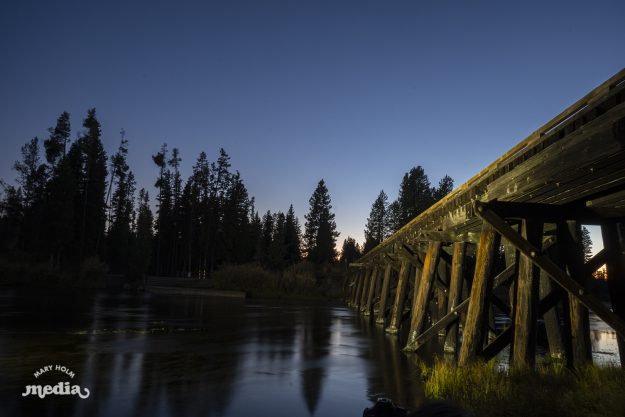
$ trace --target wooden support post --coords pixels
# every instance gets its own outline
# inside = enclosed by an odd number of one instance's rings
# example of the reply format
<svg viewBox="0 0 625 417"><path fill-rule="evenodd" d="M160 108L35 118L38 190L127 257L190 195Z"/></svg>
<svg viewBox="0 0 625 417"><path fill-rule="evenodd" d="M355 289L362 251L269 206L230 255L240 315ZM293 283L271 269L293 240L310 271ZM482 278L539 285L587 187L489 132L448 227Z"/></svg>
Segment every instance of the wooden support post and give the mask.
<svg viewBox="0 0 625 417"><path fill-rule="evenodd" d="M380 301L376 323L384 326L386 322L386 310L387 302L389 294L391 277L392 270L392 266L389 262L385 268L384 276L382 285L381 296Z"/></svg>
<svg viewBox="0 0 625 417"><path fill-rule="evenodd" d="M589 314L588 309L577 297L569 294L570 335L572 352L570 358L567 358L568 363L574 367L579 367L592 362L592 355L590 339ZM561 256L565 261L569 274L580 286L584 292L586 285L585 278L583 274L585 270L584 263L584 256L581 241L581 226L572 220L558 224L558 239L561 245Z"/></svg>
<svg viewBox="0 0 625 417"><path fill-rule="evenodd" d="M549 348L549 353L552 358L559 359L564 358L565 350L562 331L560 324L560 316L557 308L553 307L544 313L543 315ZM542 270L540 272L540 285L539 292L541 300L549 294L556 288L548 274ZM556 247L552 247L547 250L547 254L552 257L556 255Z"/></svg>
<svg viewBox="0 0 625 417"><path fill-rule="evenodd" d="M457 242L453 244L453 250L451 272L448 306L448 313L452 313L459 304L460 302L464 277L463 270L467 244L464 242ZM444 346L444 352L454 353L457 350L458 334L458 321L456 321L447 328L447 334Z"/></svg>
<svg viewBox="0 0 625 417"><path fill-rule="evenodd" d="M609 253L608 261L606 263L607 271L608 285L613 311L616 315L625 320L625 226L622 222L620 225L620 237L618 225L614 223L610 223L602 226L602 235L604 247ZM617 334L617 340L621 365L625 369L625 338Z"/></svg>
<svg viewBox="0 0 625 417"><path fill-rule="evenodd" d="M485 328L487 324L487 311L488 297L491 291L492 281L490 280L496 252L499 248L500 236L491 225L485 222L482 226L477 254L475 270L471 292L468 312L464 330L459 362L460 365L466 365L480 354L483 347Z"/></svg>
<svg viewBox="0 0 625 417"><path fill-rule="evenodd" d="M373 270L372 268L368 268L364 276L363 285L362 287L358 305L358 306L361 312L362 311L366 304L369 286L370 281Z"/></svg>
<svg viewBox="0 0 625 417"><path fill-rule="evenodd" d="M416 348L416 339L423 329L429 302L433 282L435 277L442 244L437 241L429 243L420 282L418 283L415 276L415 293L414 302L412 310L411 326L407 344L404 350L413 352Z"/></svg>
<svg viewBox="0 0 625 417"><path fill-rule="evenodd" d="M347 298L347 302L350 307L353 306L355 295L357 288L360 275L360 271L358 270L356 271L355 271L351 274L352 278L351 284L350 284Z"/></svg>
<svg viewBox="0 0 625 417"><path fill-rule="evenodd" d="M513 307L514 315L514 328L512 350L512 366L516 368L529 367L533 368L535 364L536 344L538 312L538 306L540 271L526 255L520 254L518 261L519 265L518 272L515 302ZM520 229L521 236L540 250L542 244L542 234L543 224L532 220L522 220Z"/></svg>
<svg viewBox="0 0 625 417"><path fill-rule="evenodd" d="M438 262L438 280L435 282L439 284L436 288L436 312L435 317L432 317L432 322L434 323L447 314L450 277L450 269L453 262L452 255L449 255L450 259L450 263L444 262ZM441 329L439 336L445 336L446 334L445 329ZM442 260L442 254L446 254L444 248L441 248L440 252Z"/></svg>
<svg viewBox="0 0 625 417"><path fill-rule="evenodd" d="M403 312L409 271L410 269L410 262L407 260L402 260L396 290L394 303L391 314L391 318L389 326L384 330L388 333L393 334L397 334L401 323L401 319Z"/></svg>
<svg viewBox="0 0 625 417"><path fill-rule="evenodd" d="M366 300L366 304L362 310L365 316L369 316L371 314L371 310L375 293L376 286L378 279L377 274L378 276L378 266L375 266L371 274L369 286L368 293Z"/></svg>
<svg viewBox="0 0 625 417"><path fill-rule="evenodd" d="M362 293L363 282L366 274L366 270L365 269L361 269L357 277L356 288L353 298L352 302L352 306L358 308L359 306L361 293Z"/></svg>

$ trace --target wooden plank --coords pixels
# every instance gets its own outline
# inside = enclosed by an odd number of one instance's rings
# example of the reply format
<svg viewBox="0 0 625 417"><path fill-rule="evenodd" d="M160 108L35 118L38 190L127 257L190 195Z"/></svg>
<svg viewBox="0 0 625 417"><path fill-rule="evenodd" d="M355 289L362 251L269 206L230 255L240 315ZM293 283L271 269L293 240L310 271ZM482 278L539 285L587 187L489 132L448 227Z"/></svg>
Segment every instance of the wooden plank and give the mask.
<svg viewBox="0 0 625 417"><path fill-rule="evenodd" d="M465 242L457 242L453 244L453 250L451 271L449 295L448 306L448 313L452 313L459 304L462 292L462 287L464 279L463 271L467 245ZM458 341L458 325L456 321L447 327L447 333L444 345L444 352L456 352Z"/></svg>
<svg viewBox="0 0 625 417"><path fill-rule="evenodd" d="M392 269L390 262L385 269L383 281L380 301L376 323L384 326L386 322L386 310L387 302L389 294Z"/></svg>
<svg viewBox="0 0 625 417"><path fill-rule="evenodd" d="M412 310L412 314L409 337L404 351L414 351L417 336L422 332L425 320L429 301L439 259L442 245L441 242L430 242L428 248L421 277L420 283L415 282L415 296Z"/></svg>
<svg viewBox="0 0 625 417"><path fill-rule="evenodd" d="M540 271L538 267L534 266L530 258L524 254L520 254L518 261L519 265L519 271L516 283L516 297L514 307L514 329L511 365L516 368L535 367L536 339L537 334L536 325L538 314L537 310L538 306ZM540 249L542 242L542 233L543 223L524 219L521 223L521 236L529 242L535 245Z"/></svg>
<svg viewBox="0 0 625 417"><path fill-rule="evenodd" d="M487 321L487 298L490 293L492 284L491 276L496 252L499 248L500 236L491 225L485 222L482 228L476 260L476 264L471 292L470 299L461 348L459 362L460 365L466 365L477 357L482 351L483 343Z"/></svg>
<svg viewBox="0 0 625 417"><path fill-rule="evenodd" d="M399 329L403 312L409 271L410 269L410 264L408 260L402 260L398 279L398 283L396 288L394 304L392 309L390 322L389 326L385 330L386 332L392 334L397 334Z"/></svg>

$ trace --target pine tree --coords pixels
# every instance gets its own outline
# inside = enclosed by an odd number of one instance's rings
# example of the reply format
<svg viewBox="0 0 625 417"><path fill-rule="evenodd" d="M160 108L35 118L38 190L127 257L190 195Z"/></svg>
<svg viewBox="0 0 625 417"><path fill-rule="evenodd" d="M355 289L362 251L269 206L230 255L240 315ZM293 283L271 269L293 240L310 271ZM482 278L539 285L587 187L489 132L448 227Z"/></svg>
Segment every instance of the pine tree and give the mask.
<svg viewBox="0 0 625 417"><path fill-rule="evenodd" d="M453 190L454 181L449 175L445 175L439 182L439 186L432 189L432 194L434 202L438 201L444 197L448 194Z"/></svg>
<svg viewBox="0 0 625 417"><path fill-rule="evenodd" d="M43 142L46 152L46 158L49 165L50 178L46 187L44 221L45 245L50 258L52 267L59 270L66 262L67 254L70 250L73 237L76 232L75 211L77 204L75 199L78 194L78 177L70 160L66 155L66 149L70 142L71 126L68 112L64 112L58 117L56 127L49 129L50 137Z"/></svg>
<svg viewBox="0 0 625 417"><path fill-rule="evenodd" d="M127 274L130 281L142 281L145 286L144 277L150 263L150 257L152 252L153 232L153 216L149 206L149 196L147 191L141 189L139 193L139 197L136 222L134 229L133 237L130 250L130 260Z"/></svg>
<svg viewBox="0 0 625 417"><path fill-rule="evenodd" d="M285 256L287 265L293 265L301 260L301 230L298 219L295 215L293 205L290 205L285 218L284 234Z"/></svg>
<svg viewBox="0 0 625 417"><path fill-rule="evenodd" d="M283 270L286 266L286 256L285 233L285 227L286 219L284 213L278 212L273 214L273 230L271 234L272 239L268 251L268 256L267 265L270 269Z"/></svg>
<svg viewBox="0 0 625 417"><path fill-rule="evenodd" d="M395 232L401 228L403 224L399 202L400 201L396 200L389 204L388 209L388 217L390 232L391 234Z"/></svg>
<svg viewBox="0 0 625 417"><path fill-rule="evenodd" d="M121 273L126 271L128 264L128 253L132 238L131 233L131 225L134 214L134 200L135 186L134 175L130 170L126 160L128 149L128 141L123 137L118 150L111 158L112 166L112 174L111 183L115 188L112 198L107 239L107 257L111 272L117 273Z"/></svg>
<svg viewBox="0 0 625 417"><path fill-rule="evenodd" d="M323 179L318 184L309 201L310 207L309 212L306 217L304 241L308 260L320 264L333 262L336 258L336 239L339 234L336 230L336 224L334 220L334 215L331 211L332 206L328 190Z"/></svg>
<svg viewBox="0 0 625 417"><path fill-rule="evenodd" d="M348 264L354 262L362 256L362 253L358 244L354 239L348 236L348 238L343 241L341 252L340 262Z"/></svg>
<svg viewBox="0 0 625 417"><path fill-rule="evenodd" d="M42 219L45 209L44 207L45 197L44 193L48 177L48 172L45 165L41 160L39 154L38 138L34 137L21 148L22 158L20 161L16 161L13 167L18 174L17 182L19 185L19 194L13 193L13 197L18 195L22 198L20 203L23 216L19 226L19 247L31 255L40 255L43 249L42 244Z"/></svg>
<svg viewBox="0 0 625 417"><path fill-rule="evenodd" d="M70 121L70 114L67 112L63 112L57 120L56 127L48 129L50 134L49 138L44 141L44 146L46 153L46 159L53 172L66 154L66 149L70 139L71 128Z"/></svg>
<svg viewBox="0 0 625 417"><path fill-rule="evenodd" d="M218 245L218 263L244 263L252 260L254 253L255 245L250 232L250 223L249 212L251 203L249 199L247 190L244 185L239 173L237 171L232 178L228 189L224 197L223 208L223 216L220 231L220 241Z"/></svg>
<svg viewBox="0 0 625 417"><path fill-rule="evenodd" d="M99 245L104 233L105 223L105 196L107 169L106 165L107 157L101 142L101 131L100 124L97 119L95 109L90 109L83 123L83 127L87 129L86 133L71 145L68 156L77 179L78 186L75 211L78 236L77 235L75 252L79 254L79 259L98 254L100 249Z"/></svg>
<svg viewBox="0 0 625 417"><path fill-rule="evenodd" d="M272 246L274 229L274 217L270 211L268 210L262 218L262 229L260 241L260 261L262 266L269 267L270 265L270 251Z"/></svg>
<svg viewBox="0 0 625 417"><path fill-rule="evenodd" d="M591 239L589 230L584 226L582 226L581 229L581 244L583 248L584 258L585 261L588 261L592 256L592 239Z"/></svg>
<svg viewBox="0 0 625 417"><path fill-rule="evenodd" d="M407 173L403 177L398 196L399 210L402 226L427 209L433 202L429 180L422 167L418 166L413 168Z"/></svg>
<svg viewBox="0 0 625 417"><path fill-rule="evenodd" d="M391 231L390 218L389 220L388 198L382 189L372 205L369 217L367 221L366 227L364 232L365 236L364 252L366 253L379 244L390 235Z"/></svg>
<svg viewBox="0 0 625 417"><path fill-rule="evenodd" d="M182 177L180 171L180 164L182 160L178 148L173 148L171 157L168 161L168 165L172 173L172 199L171 206L172 208L170 217L171 241L169 247L170 251L169 256L169 262L172 272L176 272L180 271L182 267L181 262L182 240L183 218L183 211L182 190L183 192Z"/></svg>
<svg viewBox="0 0 625 417"><path fill-rule="evenodd" d="M172 194L171 185L171 173L167 167L167 156L168 152L166 142L161 147L160 151L153 155L152 159L159 171L155 186L158 190L157 205L156 236L155 271L156 275L160 275L166 272L168 247L170 242L169 223L171 215L171 198Z"/></svg>

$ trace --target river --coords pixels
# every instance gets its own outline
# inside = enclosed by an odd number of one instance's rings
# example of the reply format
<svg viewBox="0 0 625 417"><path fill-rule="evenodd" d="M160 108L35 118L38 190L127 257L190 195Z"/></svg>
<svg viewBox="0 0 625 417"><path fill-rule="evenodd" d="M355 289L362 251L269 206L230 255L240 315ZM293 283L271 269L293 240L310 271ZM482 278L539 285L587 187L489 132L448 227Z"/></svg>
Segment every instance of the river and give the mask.
<svg viewBox="0 0 625 417"><path fill-rule="evenodd" d="M424 395L415 356L401 353L401 340L388 335L353 311L339 304L247 301L194 296L90 292L42 292L6 290L0 293L0 416L221 416L225 417L268 416L357 416L379 396L388 397L401 406L412 410L423 401ZM592 336L596 360L600 362L618 361L614 332L594 320ZM89 389L89 396L83 399L77 395L22 396L30 385L53 386L65 381L78 386L83 396ZM429 359L438 348L434 344L421 353Z"/></svg>

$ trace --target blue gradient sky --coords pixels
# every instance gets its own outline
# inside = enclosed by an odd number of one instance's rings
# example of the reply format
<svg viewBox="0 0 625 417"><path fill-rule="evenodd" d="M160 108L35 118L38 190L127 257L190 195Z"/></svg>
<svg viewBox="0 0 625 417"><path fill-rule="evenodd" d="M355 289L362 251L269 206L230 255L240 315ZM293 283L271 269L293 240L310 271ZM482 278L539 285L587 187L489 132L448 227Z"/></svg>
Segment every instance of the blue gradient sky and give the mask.
<svg viewBox="0 0 625 417"><path fill-rule="evenodd" d="M165 142L181 149L185 176L202 149L214 160L220 147L226 148L261 211L286 210L291 202L302 221L315 184L324 177L330 190L341 240L350 235L362 242L364 224L373 201L382 188L394 200L403 173L420 163L434 184L447 173L460 184L625 65L625 1L502 2L448 1L256 1L38 1L3 1L0 8L0 179L13 180L12 164L19 156L20 145L35 135L43 139L63 109L70 112L75 133L89 107L95 107L103 127L103 141L109 154L116 148L123 127L130 142L130 163L140 186L152 187L156 173L150 157Z"/></svg>

